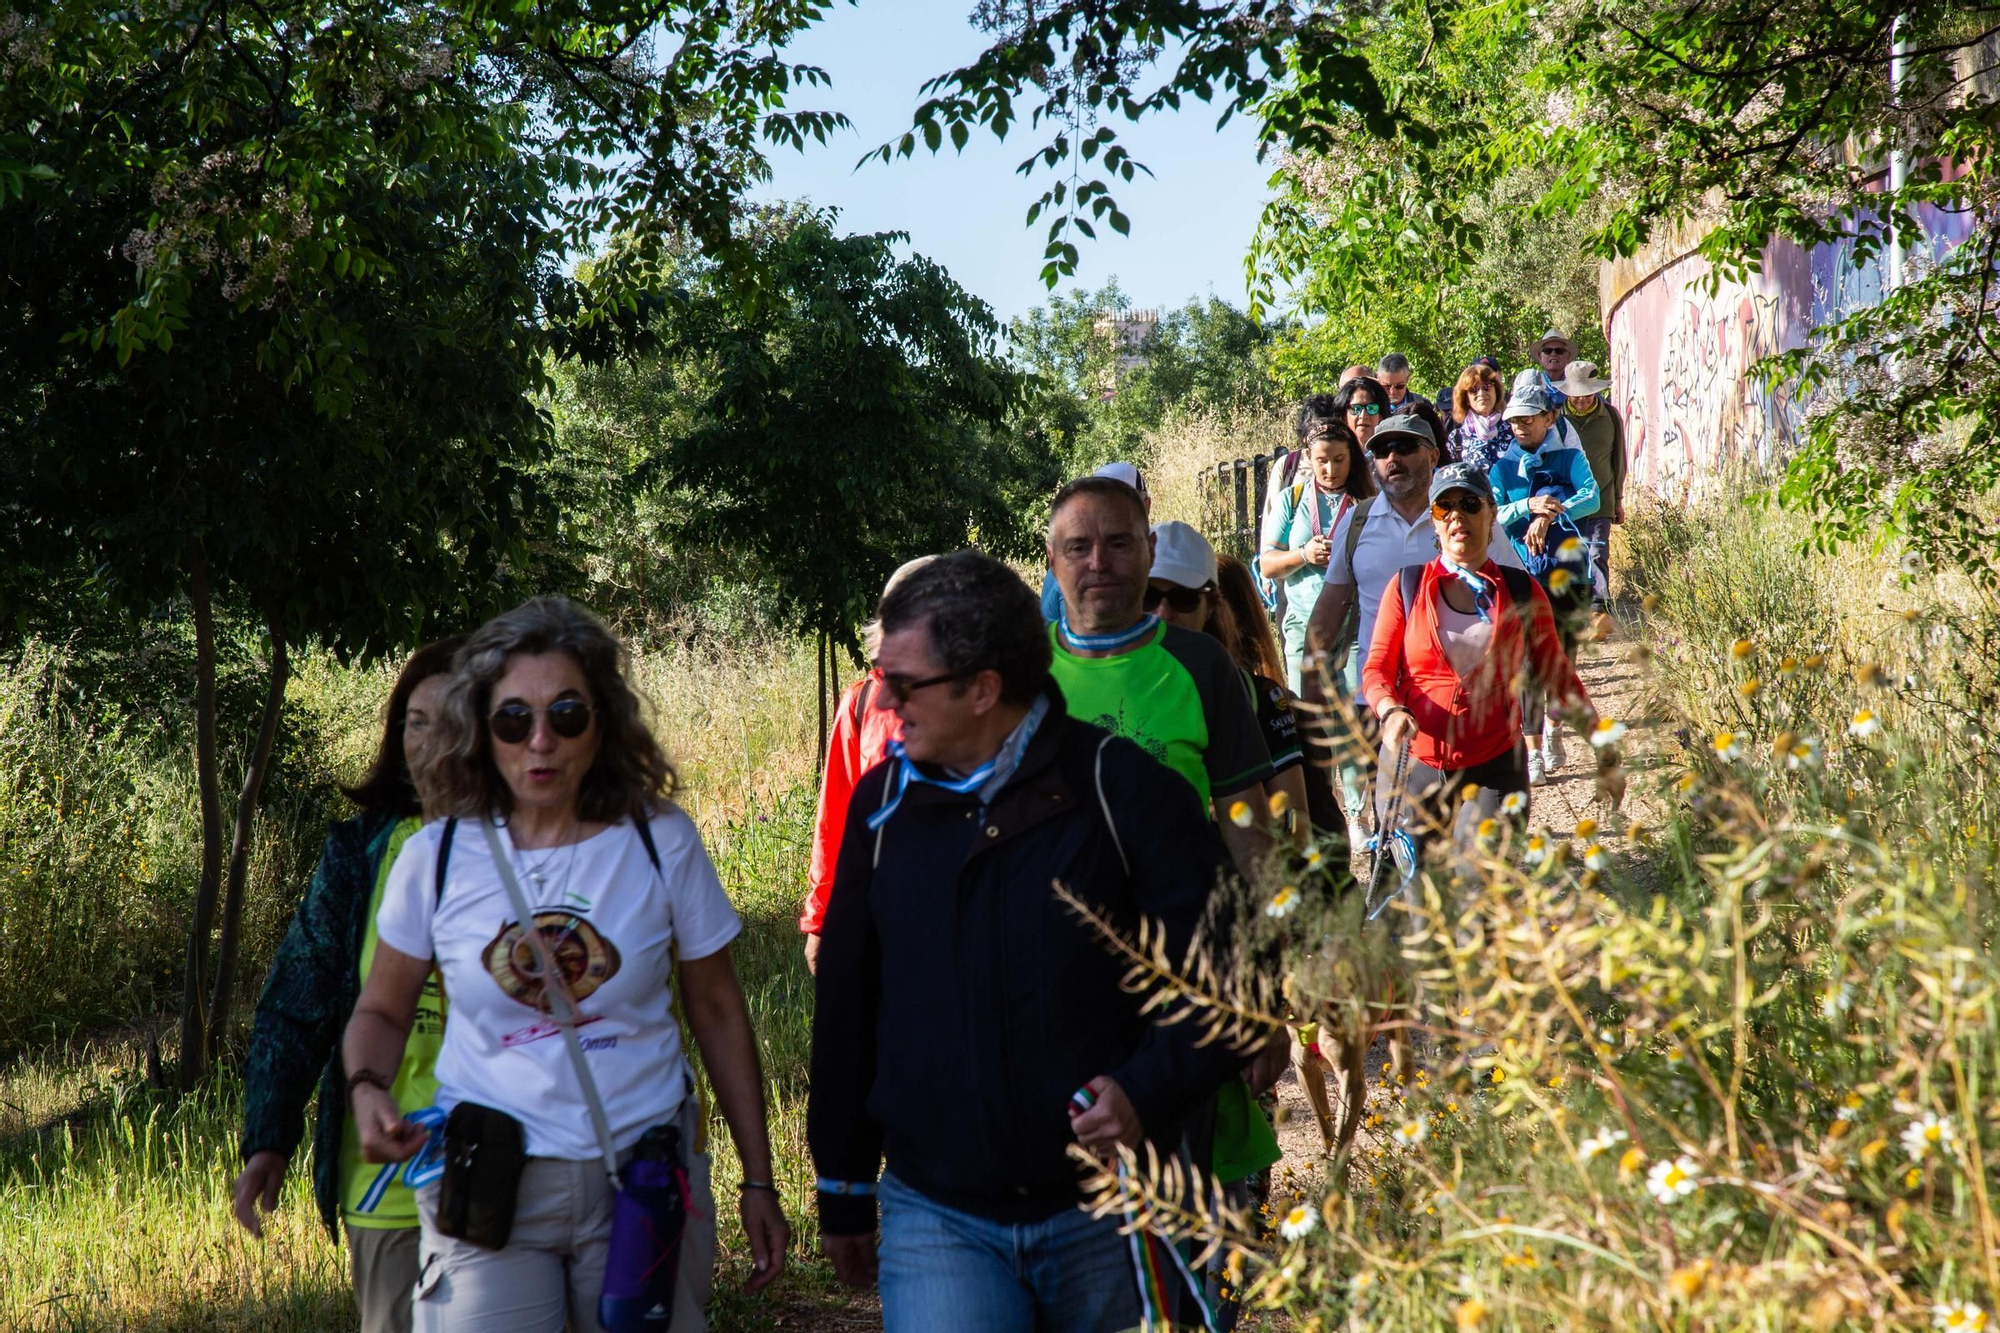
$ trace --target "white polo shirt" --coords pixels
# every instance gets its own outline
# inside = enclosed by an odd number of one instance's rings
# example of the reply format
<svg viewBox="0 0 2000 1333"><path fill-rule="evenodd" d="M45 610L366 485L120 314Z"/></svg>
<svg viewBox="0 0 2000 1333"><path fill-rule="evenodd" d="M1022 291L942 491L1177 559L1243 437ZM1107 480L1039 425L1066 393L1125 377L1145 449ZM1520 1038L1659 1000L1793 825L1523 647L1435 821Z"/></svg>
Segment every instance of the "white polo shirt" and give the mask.
<svg viewBox="0 0 2000 1333"><path fill-rule="evenodd" d="M1328 585L1353 584L1357 590L1358 615L1356 652L1365 658L1372 636L1376 615L1387 586L1405 566L1426 563L1438 556L1439 548L1427 503L1415 520L1406 522L1384 496L1378 494L1369 506L1368 515L1355 549L1352 570L1347 559L1348 533L1358 509L1349 511L1336 525L1330 537L1331 549L1326 577ZM1497 564L1519 568L1522 564L1498 526L1488 553Z"/></svg>

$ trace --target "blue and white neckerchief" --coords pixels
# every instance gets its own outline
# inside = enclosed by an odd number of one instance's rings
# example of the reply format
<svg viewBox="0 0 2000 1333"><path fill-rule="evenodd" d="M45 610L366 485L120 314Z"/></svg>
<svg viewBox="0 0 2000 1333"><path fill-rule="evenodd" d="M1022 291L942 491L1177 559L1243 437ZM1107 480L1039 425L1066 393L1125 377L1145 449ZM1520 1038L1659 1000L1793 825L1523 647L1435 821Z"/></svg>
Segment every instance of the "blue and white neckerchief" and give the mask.
<svg viewBox="0 0 2000 1333"><path fill-rule="evenodd" d="M1035 728L1046 714L1050 705L1045 695L1038 698L992 758L971 772L960 778L932 777L923 773L909 757L901 741L892 741L887 748L887 756L894 765L883 805L867 818L866 825L872 831L879 830L893 815L911 783L932 785L957 794L977 794L983 805L1012 774Z"/></svg>
<svg viewBox="0 0 2000 1333"><path fill-rule="evenodd" d="M1088 651L1109 651L1125 647L1146 637L1158 626L1160 620L1156 615L1145 614L1130 628L1113 634L1095 635L1080 634L1071 627L1067 615L1068 609L1065 604L1060 621L1060 632L1065 640L1074 647Z"/></svg>
<svg viewBox="0 0 2000 1333"><path fill-rule="evenodd" d="M1491 594L1488 590L1488 581L1484 575L1461 566L1441 554L1438 562L1448 574L1466 585L1471 591L1475 606L1475 612L1481 622L1490 624L1492 620L1491 609L1493 603Z"/></svg>

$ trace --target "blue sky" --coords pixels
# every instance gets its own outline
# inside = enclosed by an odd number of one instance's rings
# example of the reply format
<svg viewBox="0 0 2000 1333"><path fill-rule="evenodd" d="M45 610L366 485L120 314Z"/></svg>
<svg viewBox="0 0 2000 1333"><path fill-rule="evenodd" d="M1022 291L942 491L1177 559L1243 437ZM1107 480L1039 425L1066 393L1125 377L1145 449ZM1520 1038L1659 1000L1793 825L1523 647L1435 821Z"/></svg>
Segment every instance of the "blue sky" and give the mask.
<svg viewBox="0 0 2000 1333"><path fill-rule="evenodd" d="M856 128L802 154L787 148L770 151L773 180L756 192L759 199L808 199L840 209L840 227L849 232L907 231L914 249L942 264L962 286L987 301L1004 322L1049 299L1040 279L1046 223L1025 226L1025 211L1047 186L1047 176L1024 179L1013 170L1041 140L1019 125L1004 142L976 134L961 155L950 150L853 168L862 154L908 129L925 79L971 61L988 39L967 21L973 0L860 0L859 5L840 4L787 50L791 59L825 69L833 86L794 91L791 106L844 111ZM1094 290L1114 274L1137 306L1166 308L1212 293L1240 307L1247 301L1241 263L1267 192L1270 169L1256 160L1254 125L1238 116L1220 133L1214 127L1220 109L1190 100L1180 113L1116 127L1136 158L1154 171L1112 191L1133 224L1128 238L1100 226L1097 242L1083 241L1078 283Z"/></svg>

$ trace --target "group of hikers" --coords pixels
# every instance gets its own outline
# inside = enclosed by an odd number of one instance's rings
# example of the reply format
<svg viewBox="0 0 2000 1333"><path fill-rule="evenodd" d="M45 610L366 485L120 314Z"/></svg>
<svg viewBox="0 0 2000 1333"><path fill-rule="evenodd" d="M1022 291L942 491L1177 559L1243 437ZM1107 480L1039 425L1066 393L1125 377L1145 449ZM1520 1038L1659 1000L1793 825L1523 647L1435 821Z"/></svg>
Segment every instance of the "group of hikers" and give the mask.
<svg viewBox="0 0 2000 1333"><path fill-rule="evenodd" d="M841 1282L878 1289L888 1333L1128 1330L1232 1324L1220 1276L1144 1229L1082 1209L1081 1152L1114 1164L1121 1148L1179 1158L1243 1200L1280 1155L1264 1103L1296 1041L1285 1032L1248 1051L1152 1019L1084 914L1132 936L1143 922L1174 959L1240 884L1268 884L1274 866L1330 895L1353 886L1346 847L1400 808L1413 835L1448 839L1469 810L1521 819L1558 719L1590 735L1598 721L1569 657L1593 601L1607 596L1600 516L1622 518L1623 438L1594 369L1554 332L1509 391L1489 361L1466 367L1445 414L1408 391L1408 362L1390 356L1301 405L1298 450L1274 469L1254 564L1223 555L1191 524L1154 518L1140 469L1117 462L1063 485L1051 504L1041 597L1011 567L975 550L917 557L894 572L864 637L873 668L843 694L829 737L801 925L815 992L807 1129L823 1248ZM348 1241L363 1330L702 1331L717 1252L705 1104L685 1054L691 1035L743 1168L737 1202L758 1290L783 1271L789 1239L769 1143L756 1032L728 950L741 927L692 822L673 803L677 777L634 692L627 650L596 617L561 598L539 598L410 657L391 693L373 769L349 794L362 813L336 826L268 978L252 1030L235 1216L255 1234L277 1201L315 1090L313 1187L323 1223Z"/></svg>

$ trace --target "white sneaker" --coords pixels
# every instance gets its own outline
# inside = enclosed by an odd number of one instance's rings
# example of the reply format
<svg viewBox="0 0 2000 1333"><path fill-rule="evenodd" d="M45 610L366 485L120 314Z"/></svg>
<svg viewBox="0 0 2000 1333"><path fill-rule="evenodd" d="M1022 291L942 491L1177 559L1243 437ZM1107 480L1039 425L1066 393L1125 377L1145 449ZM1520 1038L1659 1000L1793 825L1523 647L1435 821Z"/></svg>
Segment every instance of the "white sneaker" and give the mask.
<svg viewBox="0 0 2000 1333"><path fill-rule="evenodd" d="M1532 786L1540 786L1547 785L1548 780L1544 764L1543 752L1531 749L1527 753L1528 782Z"/></svg>
<svg viewBox="0 0 2000 1333"><path fill-rule="evenodd" d="M1550 771L1562 769L1566 766L1566 755L1562 736L1563 726L1551 718L1544 724L1543 747L1546 769Z"/></svg>

